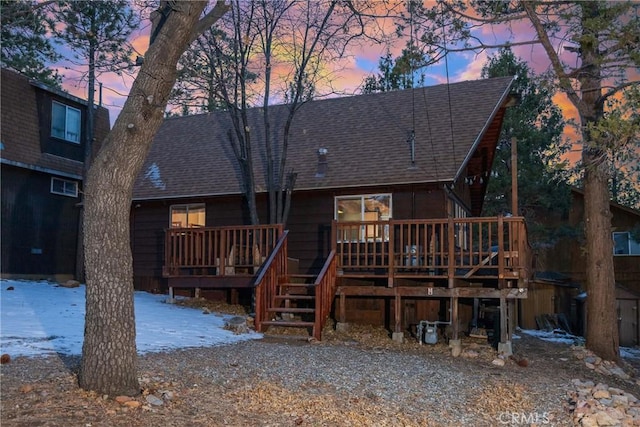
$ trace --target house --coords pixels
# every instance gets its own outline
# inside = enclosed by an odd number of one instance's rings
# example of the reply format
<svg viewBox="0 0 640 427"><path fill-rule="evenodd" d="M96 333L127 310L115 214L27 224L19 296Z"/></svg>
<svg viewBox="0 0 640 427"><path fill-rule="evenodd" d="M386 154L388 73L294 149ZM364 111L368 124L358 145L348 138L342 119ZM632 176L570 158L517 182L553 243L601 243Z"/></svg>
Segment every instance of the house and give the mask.
<svg viewBox="0 0 640 427"><path fill-rule="evenodd" d="M407 90L314 101L303 105L293 121L286 167L298 173L286 230L280 225L238 226L247 222L238 167L226 135L232 127L228 113L222 112L167 119L156 136L151 151L134 188L131 222L135 286L140 289L176 292L185 287L255 302L258 328L265 327L274 316L284 325L285 319L321 311L332 312L340 324L358 322L388 325L395 337L418 328L424 321L451 323L456 331L458 314L468 323L479 298L491 298L505 308L515 299L525 297L529 272L526 233L523 218L479 218L505 110L510 104L511 78L498 78ZM248 110L253 142L260 216L264 218L268 208L265 190L262 108ZM272 106L273 123L283 123L287 106ZM292 294L315 299L315 309ZM272 304L277 304L281 315L273 316ZM306 294L305 286L315 288L315 296ZM268 281L267 292L259 285Z"/></svg>
<svg viewBox="0 0 640 427"><path fill-rule="evenodd" d="M85 139L84 123L88 107L87 102L64 92L46 86L7 69L2 69L1 124L1 222L1 277L55 278L62 280L75 275L80 195L82 188L82 181ZM106 108L98 107L96 111L95 130L96 139L100 140L109 132L109 116Z"/></svg>
<svg viewBox="0 0 640 427"><path fill-rule="evenodd" d="M586 276L586 255L583 249L583 240L575 234L564 237L554 245L536 250L536 276L529 285L529 298L520 302L522 308L520 323L525 327L535 327L535 316L547 314L561 314L570 320L574 333L584 334L584 295ZM637 238L640 231L640 211L612 202L610 208L612 215L612 237L614 244L614 265L618 310L620 342L624 346L634 346L640 343L640 316L638 312L640 307L640 243ZM584 206L584 192L577 188L571 188L571 206L567 217L562 219L562 224L573 228L579 236L583 236ZM538 279L550 275L564 278L551 286L552 281Z"/></svg>

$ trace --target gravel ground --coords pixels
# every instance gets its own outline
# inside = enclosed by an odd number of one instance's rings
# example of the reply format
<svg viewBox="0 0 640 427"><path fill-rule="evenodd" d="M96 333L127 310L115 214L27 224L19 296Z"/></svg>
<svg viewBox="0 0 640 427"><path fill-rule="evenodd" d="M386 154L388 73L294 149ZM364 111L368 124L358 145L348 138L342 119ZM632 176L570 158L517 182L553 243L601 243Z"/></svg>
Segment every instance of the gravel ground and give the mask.
<svg viewBox="0 0 640 427"><path fill-rule="evenodd" d="M382 329L354 329L348 335L327 330L322 342L311 342L298 338L267 335L264 339L216 347L151 354L140 357L139 366L142 395L119 401L77 389L76 375L79 358L18 358L1 367L1 426L12 426L278 426L433 426L572 425L567 396L575 388L571 381L576 378L607 383L640 397L637 382L603 376L585 367L568 345L550 343L524 335L514 342L514 352L528 364L524 368L509 358L504 366L493 365L497 352L480 340L463 339L463 356L453 359L446 345L422 346L412 341L401 344L393 343Z"/></svg>

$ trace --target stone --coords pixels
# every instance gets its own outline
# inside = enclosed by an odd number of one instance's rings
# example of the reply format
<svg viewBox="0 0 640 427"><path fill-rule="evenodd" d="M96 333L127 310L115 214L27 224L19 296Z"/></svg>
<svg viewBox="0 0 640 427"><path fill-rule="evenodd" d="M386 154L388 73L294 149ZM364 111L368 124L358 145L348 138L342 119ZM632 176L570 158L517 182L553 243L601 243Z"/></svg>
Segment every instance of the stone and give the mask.
<svg viewBox="0 0 640 427"><path fill-rule="evenodd" d="M131 401L124 402L124 406L130 408L137 408L141 406L142 405L141 402L139 402L135 400L129 400Z"/></svg>
<svg viewBox="0 0 640 427"><path fill-rule="evenodd" d="M65 282L60 284L61 287L68 288L76 288L80 286L80 282L76 280L68 280Z"/></svg>
<svg viewBox="0 0 640 427"><path fill-rule="evenodd" d="M610 391L602 389L599 389L594 391L593 396L596 399L610 399L611 397Z"/></svg>
<svg viewBox="0 0 640 427"><path fill-rule="evenodd" d="M173 400L175 396L174 392L166 390L162 391L160 391L160 394L164 400L169 401Z"/></svg>
<svg viewBox="0 0 640 427"><path fill-rule="evenodd" d="M616 426L620 424L618 420L611 417L608 413L601 411L595 414L596 421L598 426Z"/></svg>
<svg viewBox="0 0 640 427"><path fill-rule="evenodd" d="M583 427L597 427L599 426L595 416L591 415L587 416L586 416L581 419L579 425Z"/></svg>
<svg viewBox="0 0 640 427"><path fill-rule="evenodd" d="M467 358L475 358L479 357L479 353L477 351L469 349L465 349L461 354L462 357Z"/></svg>
<svg viewBox="0 0 640 427"><path fill-rule="evenodd" d="M595 365L596 359L596 357L594 356L589 356L584 358L585 363Z"/></svg>
<svg viewBox="0 0 640 427"><path fill-rule="evenodd" d="M25 384L20 387L20 392L26 394L32 392L34 389L35 388L31 385L29 384Z"/></svg>
<svg viewBox="0 0 640 427"><path fill-rule="evenodd" d="M11 359L10 355L5 353L0 356L0 364L5 364L10 363Z"/></svg>
<svg viewBox="0 0 640 427"><path fill-rule="evenodd" d="M498 366L500 367L505 366L505 360L500 358L497 358L492 361L492 363L493 365Z"/></svg>
<svg viewBox="0 0 640 427"><path fill-rule="evenodd" d="M146 396L146 400L150 405L155 406L162 406L164 403L164 401L156 396L152 394Z"/></svg>
<svg viewBox="0 0 640 427"><path fill-rule="evenodd" d="M392 339L394 342L403 343L404 341L404 332L393 332L392 335Z"/></svg>
<svg viewBox="0 0 640 427"><path fill-rule="evenodd" d="M590 363L585 363L586 367L593 370L594 368L595 370L595 365L594 365Z"/></svg>
<svg viewBox="0 0 640 427"><path fill-rule="evenodd" d="M115 401L121 404L123 404L129 401L132 401L133 399L132 397L121 395L115 397Z"/></svg>
<svg viewBox="0 0 640 427"><path fill-rule="evenodd" d="M238 334L248 333L249 329L245 318L240 316L233 316L225 321L224 328Z"/></svg>
<svg viewBox="0 0 640 427"><path fill-rule="evenodd" d="M622 395L617 395L617 394L612 396L612 400L613 404L614 407L621 406L626 406L629 404L629 400L626 396Z"/></svg>

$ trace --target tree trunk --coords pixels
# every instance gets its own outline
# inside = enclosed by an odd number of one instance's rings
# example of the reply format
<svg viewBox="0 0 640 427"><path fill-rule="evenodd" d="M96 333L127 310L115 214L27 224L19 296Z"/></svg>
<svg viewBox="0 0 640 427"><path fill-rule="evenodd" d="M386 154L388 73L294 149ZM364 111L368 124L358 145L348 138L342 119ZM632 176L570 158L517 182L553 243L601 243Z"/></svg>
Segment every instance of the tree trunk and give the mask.
<svg viewBox="0 0 640 427"><path fill-rule="evenodd" d="M586 272L587 306L587 323L586 346L605 360L619 360L619 340L616 301L615 279L613 261L613 246L611 228L610 200L608 186L608 176L607 163L592 155L583 153L583 160L585 168L584 188L585 210L584 215L586 238Z"/></svg>
<svg viewBox="0 0 640 427"><path fill-rule="evenodd" d="M175 2L170 9L164 8L165 15L154 34L154 40L145 55L144 62L132 87L128 98L110 133L105 140L89 171L85 189L85 237L86 299L85 333L79 379L81 388L109 395L134 395L140 392L137 377L132 258L129 240L129 216L133 185L148 153L154 136L162 123L168 97L175 82L177 61L188 46L206 2Z"/></svg>
<svg viewBox="0 0 640 427"><path fill-rule="evenodd" d="M579 78L583 104L579 108L582 124L583 147L582 154L584 173L585 210L584 215L586 242L586 275L587 305L586 346L605 360L619 360L619 343L613 258L613 245L611 229L610 195L608 182L609 172L605 142L593 139L589 127L603 118L602 77L600 66L599 47L591 33L589 22L600 15L600 5L595 2L580 3L583 34L580 45L583 67Z"/></svg>

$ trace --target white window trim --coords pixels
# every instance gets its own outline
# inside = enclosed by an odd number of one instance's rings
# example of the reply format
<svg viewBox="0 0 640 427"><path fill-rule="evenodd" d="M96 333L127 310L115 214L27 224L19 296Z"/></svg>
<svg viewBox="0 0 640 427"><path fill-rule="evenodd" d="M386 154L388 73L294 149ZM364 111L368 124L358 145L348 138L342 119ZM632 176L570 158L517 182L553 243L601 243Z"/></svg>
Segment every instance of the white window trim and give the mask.
<svg viewBox="0 0 640 427"><path fill-rule="evenodd" d="M387 196L389 199L389 216L385 221L392 219L393 215L393 200L392 193L372 193L368 194L359 194L336 196L334 198L334 219L339 222L338 213L338 201L342 199L355 199L359 197L361 202L361 216L360 221L365 221L364 216L364 207L365 205L364 200L367 198L371 198L377 196ZM359 238L356 240L342 237L338 236L338 242L365 242L380 241L387 242L389 239L389 227L387 223L381 231L381 237L366 237L372 233L371 226L362 225L359 233ZM377 233L374 230L373 233Z"/></svg>
<svg viewBox="0 0 640 427"><path fill-rule="evenodd" d="M50 133L52 137L70 142L76 144L80 144L82 135L82 113L80 109L73 107L57 101L52 101L53 104L57 104L61 106L65 107L65 126L64 137L61 137L53 135L53 107L51 114L51 129ZM69 109L77 112L79 116L79 120L78 137L77 141L67 138L67 119Z"/></svg>
<svg viewBox="0 0 640 427"><path fill-rule="evenodd" d="M51 177L50 190L52 194L60 195L69 197L78 198L78 181L73 181L67 180L56 177ZM58 191L54 189L54 182L63 182L63 191ZM72 192L67 192L66 189L69 184L73 190Z"/></svg>
<svg viewBox="0 0 640 427"><path fill-rule="evenodd" d="M640 242L636 242L631 236L631 232L612 232L612 238L614 242L613 246L614 256L620 257L629 256L640 256L640 253L632 253L631 248L631 242L635 242L636 244L640 244ZM616 246L615 243L615 236L617 235L621 235L623 234L627 236L628 245L627 248L627 253L619 254L615 253Z"/></svg>

